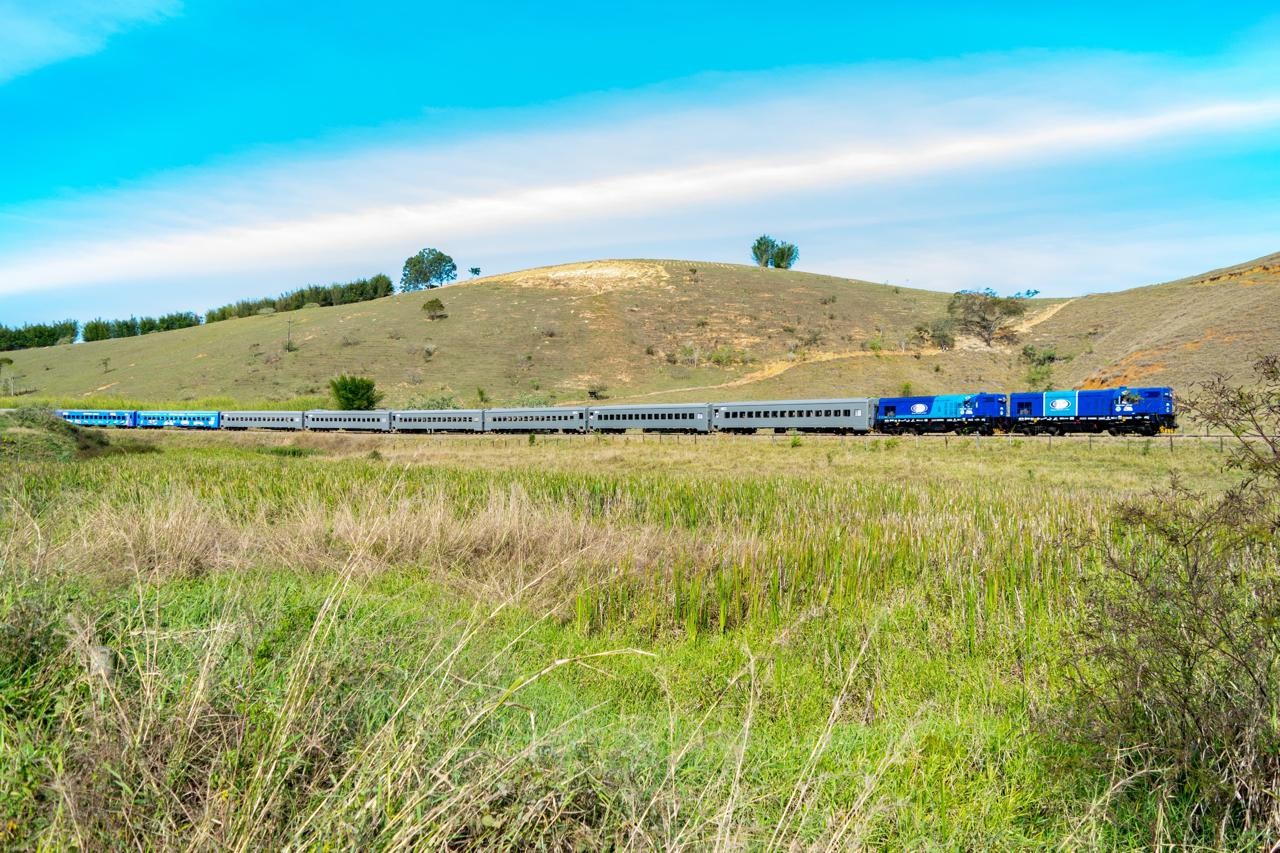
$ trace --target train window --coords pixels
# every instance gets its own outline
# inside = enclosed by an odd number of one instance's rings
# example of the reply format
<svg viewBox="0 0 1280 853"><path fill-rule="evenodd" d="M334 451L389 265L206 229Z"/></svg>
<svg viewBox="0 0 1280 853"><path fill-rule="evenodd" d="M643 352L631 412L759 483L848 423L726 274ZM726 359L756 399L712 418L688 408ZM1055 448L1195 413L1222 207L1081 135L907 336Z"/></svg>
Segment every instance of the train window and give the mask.
<svg viewBox="0 0 1280 853"><path fill-rule="evenodd" d="M896 417L896 406L886 405L884 408L884 417Z"/></svg>

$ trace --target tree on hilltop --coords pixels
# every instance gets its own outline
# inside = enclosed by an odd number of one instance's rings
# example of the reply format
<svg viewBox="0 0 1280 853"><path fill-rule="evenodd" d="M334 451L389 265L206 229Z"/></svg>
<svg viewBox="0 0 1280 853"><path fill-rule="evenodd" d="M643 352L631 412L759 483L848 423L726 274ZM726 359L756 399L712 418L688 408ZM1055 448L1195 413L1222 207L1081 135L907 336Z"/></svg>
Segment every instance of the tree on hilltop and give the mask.
<svg viewBox="0 0 1280 853"><path fill-rule="evenodd" d="M773 238L766 234L761 234L754 242L751 247L751 254L756 264L762 268L767 268L770 264L772 260L774 251L778 248L777 242Z"/></svg>
<svg viewBox="0 0 1280 853"><path fill-rule="evenodd" d="M436 287L457 279L457 268L453 259L448 255L435 248L425 248L405 261L401 281L401 292L407 292Z"/></svg>
<svg viewBox="0 0 1280 853"><path fill-rule="evenodd" d="M773 250L770 257L770 262L773 267L780 269L790 269L798 259L798 247L793 244L787 242L783 242L776 245Z"/></svg>

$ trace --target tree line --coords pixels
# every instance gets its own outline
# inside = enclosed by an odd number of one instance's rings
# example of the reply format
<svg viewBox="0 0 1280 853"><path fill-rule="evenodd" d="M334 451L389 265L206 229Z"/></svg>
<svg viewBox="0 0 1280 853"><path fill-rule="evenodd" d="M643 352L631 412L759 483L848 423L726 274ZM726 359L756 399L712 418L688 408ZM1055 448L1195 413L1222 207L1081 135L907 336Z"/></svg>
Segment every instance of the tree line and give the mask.
<svg viewBox="0 0 1280 853"><path fill-rule="evenodd" d="M378 274L371 277L350 282L327 285L314 285L287 292L273 298L242 300L209 310L205 314L205 322L210 323L238 317L252 316L257 314L290 311L310 306L322 307L348 304L371 300L391 295L395 290L392 280L386 274Z"/></svg>
<svg viewBox="0 0 1280 853"><path fill-rule="evenodd" d="M26 324L20 327L11 327L0 324L0 351L8 351L73 343L79 331L79 323L72 319L59 322Z"/></svg>
<svg viewBox="0 0 1280 853"><path fill-rule="evenodd" d="M368 301L392 295L398 290L390 277L382 273L350 282L307 286L272 297L241 300L207 310L203 318L205 324L234 318L297 310L307 307L327 307ZM195 312L183 311L152 317L148 316L109 320L98 317L83 325L83 341L88 342L137 336L157 331L168 331L200 325L203 320ZM0 352L73 343L82 333L80 324L73 320L54 323L33 323L14 328L0 324ZM457 267L452 257L435 248L426 248L405 260L399 290L405 292L436 287L457 279ZM468 270L472 277L480 276L481 268L472 266ZM431 317L444 316L441 309Z"/></svg>
<svg viewBox="0 0 1280 853"><path fill-rule="evenodd" d="M86 322L83 327L82 336L85 342L137 336L160 331L168 331L200 325L200 317L193 312L174 312L156 317L130 317L126 319L106 320L99 318Z"/></svg>

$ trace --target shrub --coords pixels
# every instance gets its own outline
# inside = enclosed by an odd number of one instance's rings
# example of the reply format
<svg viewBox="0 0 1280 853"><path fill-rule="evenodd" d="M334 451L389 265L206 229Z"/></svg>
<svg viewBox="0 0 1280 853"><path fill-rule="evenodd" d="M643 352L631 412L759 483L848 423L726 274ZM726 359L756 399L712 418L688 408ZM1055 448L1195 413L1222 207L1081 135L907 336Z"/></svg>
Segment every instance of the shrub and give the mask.
<svg viewBox="0 0 1280 853"><path fill-rule="evenodd" d="M422 310L426 313L429 320L433 320L443 319L448 317L442 300L438 298L432 298L423 303Z"/></svg>
<svg viewBox="0 0 1280 853"><path fill-rule="evenodd" d="M1021 359L1028 365L1026 380L1028 386L1034 390L1046 390L1050 387L1053 367L1056 362L1070 360L1071 356L1059 356L1053 346L1039 347L1029 344L1024 346L1020 354Z"/></svg>
<svg viewBox="0 0 1280 853"><path fill-rule="evenodd" d="M342 375L330 380L330 388L337 410L368 410L376 408L383 398L382 394L377 392L374 380L363 377Z"/></svg>
<svg viewBox="0 0 1280 853"><path fill-rule="evenodd" d="M948 318L940 318L927 323L919 323L914 328L912 338L922 346L933 346L942 350L949 350L954 347L955 341L952 321Z"/></svg>
<svg viewBox="0 0 1280 853"><path fill-rule="evenodd" d="M721 346L716 349L708 356L708 360L718 366L726 367L738 364L749 364L755 359L749 352L729 346Z"/></svg>
<svg viewBox="0 0 1280 853"><path fill-rule="evenodd" d="M406 408L422 410L449 410L463 408L454 394L439 394L432 396L415 398L406 404Z"/></svg>
<svg viewBox="0 0 1280 853"><path fill-rule="evenodd" d="M1276 535L1280 506L1280 361L1273 356L1256 363L1260 381L1256 389L1233 388L1220 378L1202 386L1200 397L1184 405L1202 421L1238 438L1226 465L1241 475L1222 495L1194 491L1177 480L1149 498L1120 505L1114 533L1103 545L1103 561L1072 642L1075 670L1076 703L1069 718L1077 737L1117 754L1115 760L1142 785L1163 793L1166 803L1182 808L1181 821L1191 843L1221 843L1224 837L1258 829L1274 837L1280 830L1280 653L1276 627L1280 622L1280 540Z"/></svg>

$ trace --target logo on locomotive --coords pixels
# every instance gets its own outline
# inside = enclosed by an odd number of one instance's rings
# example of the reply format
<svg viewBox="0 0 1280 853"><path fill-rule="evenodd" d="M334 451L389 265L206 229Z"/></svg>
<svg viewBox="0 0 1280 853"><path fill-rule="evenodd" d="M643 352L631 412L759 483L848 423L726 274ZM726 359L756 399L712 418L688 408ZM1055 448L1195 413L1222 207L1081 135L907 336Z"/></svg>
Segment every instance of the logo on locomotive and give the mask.
<svg viewBox="0 0 1280 853"><path fill-rule="evenodd" d="M1051 409L1060 411L1069 408L1071 404L1069 399L1060 398L1059 399L1055 399L1050 402L1050 407Z"/></svg>
<svg viewBox="0 0 1280 853"><path fill-rule="evenodd" d="M923 403L917 403L910 406L910 411L914 414L925 414L928 410L928 405Z"/></svg>

